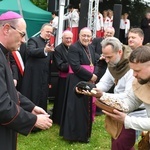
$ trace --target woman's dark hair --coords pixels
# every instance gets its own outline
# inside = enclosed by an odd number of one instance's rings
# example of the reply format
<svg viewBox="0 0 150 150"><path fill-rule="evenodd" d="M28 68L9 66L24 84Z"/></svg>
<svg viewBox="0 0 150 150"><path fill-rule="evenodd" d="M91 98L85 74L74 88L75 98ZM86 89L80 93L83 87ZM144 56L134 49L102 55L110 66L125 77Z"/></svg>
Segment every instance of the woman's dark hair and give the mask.
<svg viewBox="0 0 150 150"><path fill-rule="evenodd" d="M132 51L132 53L131 53L129 58L129 62L134 63L144 63L150 61L150 47L148 46L141 46Z"/></svg>
<svg viewBox="0 0 150 150"><path fill-rule="evenodd" d="M52 11L52 13L50 14L58 16L58 12L56 11Z"/></svg>

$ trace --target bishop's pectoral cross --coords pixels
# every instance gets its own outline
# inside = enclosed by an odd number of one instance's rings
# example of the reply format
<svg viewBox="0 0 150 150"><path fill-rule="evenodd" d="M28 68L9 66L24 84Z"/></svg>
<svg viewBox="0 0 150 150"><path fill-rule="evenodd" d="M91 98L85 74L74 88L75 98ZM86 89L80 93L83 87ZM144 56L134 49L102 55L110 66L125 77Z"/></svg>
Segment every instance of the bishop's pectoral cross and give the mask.
<svg viewBox="0 0 150 150"><path fill-rule="evenodd" d="M87 56L90 62L90 66L94 66L92 62L92 60L90 52L87 46L85 49L85 51Z"/></svg>

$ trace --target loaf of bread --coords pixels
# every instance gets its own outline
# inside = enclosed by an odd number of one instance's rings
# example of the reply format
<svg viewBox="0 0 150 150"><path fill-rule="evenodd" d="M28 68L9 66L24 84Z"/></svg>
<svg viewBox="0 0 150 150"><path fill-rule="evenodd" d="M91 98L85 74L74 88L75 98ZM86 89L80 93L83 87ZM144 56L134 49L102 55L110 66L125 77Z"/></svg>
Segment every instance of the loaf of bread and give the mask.
<svg viewBox="0 0 150 150"><path fill-rule="evenodd" d="M100 101L109 106L124 112L128 112L129 110L129 108L124 101L125 100L123 100L116 98L112 97L111 95L107 94L104 93L102 97L101 96Z"/></svg>

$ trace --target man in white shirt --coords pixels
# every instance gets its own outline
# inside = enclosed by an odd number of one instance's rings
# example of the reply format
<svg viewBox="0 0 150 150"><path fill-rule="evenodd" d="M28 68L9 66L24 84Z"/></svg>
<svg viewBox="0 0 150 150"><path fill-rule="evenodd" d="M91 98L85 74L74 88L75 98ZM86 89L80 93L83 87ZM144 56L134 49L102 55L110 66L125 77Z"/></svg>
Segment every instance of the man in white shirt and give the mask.
<svg viewBox="0 0 150 150"><path fill-rule="evenodd" d="M129 107L129 111L131 112L138 108L141 104L144 104L148 117L146 118L141 117L129 116L128 114L121 112L120 112L115 109L112 114L105 111L103 111L105 114L111 116L113 119L118 120L118 121L123 123L126 129L133 128L131 129L140 130L150 131L150 87L150 47L146 46L142 46L135 49L131 54L129 58L130 66L130 68L132 68L134 72L134 75L136 79L134 81L131 89L126 98L126 101L125 101Z"/></svg>
<svg viewBox="0 0 150 150"><path fill-rule="evenodd" d="M97 94L92 94L92 97L93 96L97 97L101 97L106 92L111 88L114 83L115 83L114 94L115 92L115 97L122 99L124 99L129 91L131 90L133 79L134 81L133 70L129 68L129 63L128 59L130 54L132 50L130 49L122 46L121 42L116 38L114 37L108 37L101 42L102 48L102 58L104 58L108 65L108 67L105 73L98 83L97 83L96 87ZM116 130L117 135L115 135L111 134L112 138L112 141L111 150L118 150L125 149L131 150L135 149L133 148L135 141L136 135L135 130L130 129L126 129L122 124L119 129ZM83 91L83 94L91 95L88 91ZM106 128L106 129L109 133L110 129ZM109 117L106 117L107 121L109 121L107 118ZM117 131L121 130L120 131L120 132Z"/></svg>

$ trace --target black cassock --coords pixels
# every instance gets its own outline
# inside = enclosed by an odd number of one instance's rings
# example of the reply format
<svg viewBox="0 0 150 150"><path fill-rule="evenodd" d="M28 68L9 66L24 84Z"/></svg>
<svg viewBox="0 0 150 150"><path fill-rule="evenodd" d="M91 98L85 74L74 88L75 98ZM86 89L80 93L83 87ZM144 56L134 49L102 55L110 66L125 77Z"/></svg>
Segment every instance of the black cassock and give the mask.
<svg viewBox="0 0 150 150"><path fill-rule="evenodd" d="M8 64L9 64L5 56L8 52L0 43L0 150L16 150L17 134L17 132L25 135L29 134L33 127L36 121L36 116L28 112L31 112L35 106L31 101L19 93L17 93L13 80L12 73Z"/></svg>
<svg viewBox="0 0 150 150"><path fill-rule="evenodd" d="M51 54L49 53L47 53L47 57L44 52L44 48L47 42L48 41L46 41L40 37L29 38L27 45L27 58L25 66L24 74L22 82L21 93L27 97L38 106L42 107L46 112L47 110L47 101L49 89L48 86L50 78L50 66Z"/></svg>
<svg viewBox="0 0 150 150"><path fill-rule="evenodd" d="M62 108L64 103L64 99L66 83L66 78L69 70L68 59L67 54L68 56L68 47L67 47L62 43L56 47L54 53L54 62L59 72L59 75L57 89L57 93L55 97L53 111L53 122L60 125L61 118L62 114Z"/></svg>
<svg viewBox="0 0 150 150"><path fill-rule="evenodd" d="M102 48L101 43L104 38L94 38L92 41L92 45L94 46L95 52L96 53L98 58L100 58L102 53ZM99 63L98 61L100 71L99 73L99 77L101 80L101 78L104 74L106 70L107 66L107 64L105 60L99 60Z"/></svg>
<svg viewBox="0 0 150 150"><path fill-rule="evenodd" d="M149 21L147 18L143 18L145 19L142 19L141 24L141 29L143 30L144 34L144 38L143 45L144 45L148 43L150 43L150 24L149 26L150 22L150 18Z"/></svg>
<svg viewBox="0 0 150 150"><path fill-rule="evenodd" d="M92 97L87 96L75 93L75 85L80 81L89 81L92 77L93 74L82 67L81 65L90 65L89 57L88 57L84 47L79 41L74 44L74 45L70 46L68 53L68 61L74 73L69 73L67 77L66 85L66 89L63 110L63 114L61 122L60 131L60 136L63 136L63 138L71 141L88 142L91 135L92 125ZM98 75L99 71L99 69L97 65L97 62L94 48L90 45L89 44L88 49L90 51L91 59L92 62L95 67L94 72L94 74Z"/></svg>

